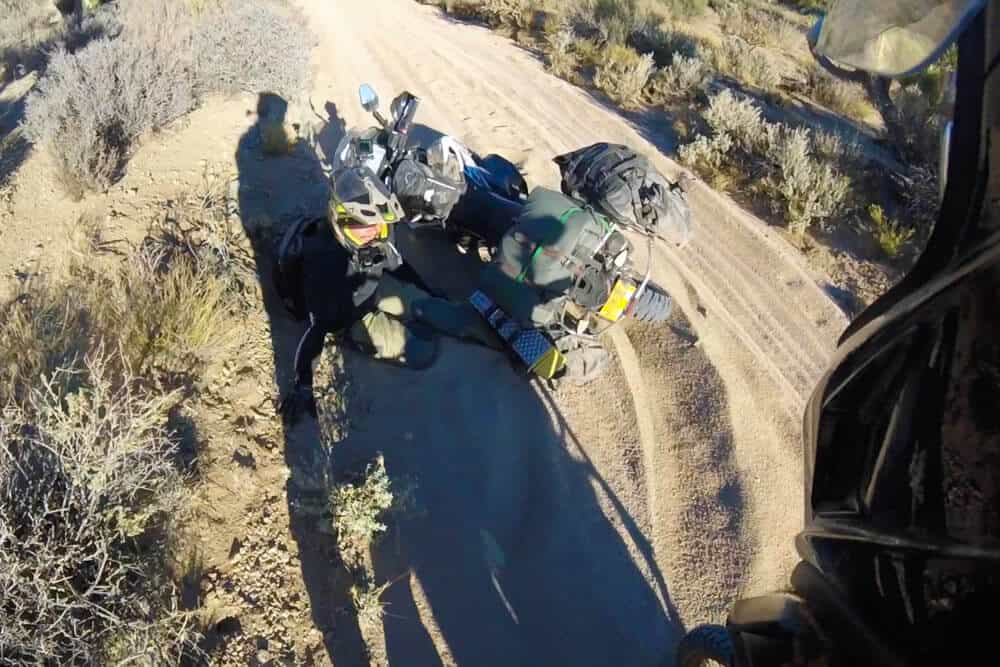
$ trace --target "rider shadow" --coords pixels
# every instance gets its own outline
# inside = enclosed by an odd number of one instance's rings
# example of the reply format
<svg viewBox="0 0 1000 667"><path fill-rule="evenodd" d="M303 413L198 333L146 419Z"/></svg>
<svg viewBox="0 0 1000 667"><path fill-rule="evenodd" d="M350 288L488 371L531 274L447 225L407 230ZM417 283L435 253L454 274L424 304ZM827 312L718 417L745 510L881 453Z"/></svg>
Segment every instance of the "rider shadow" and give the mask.
<svg viewBox="0 0 1000 667"><path fill-rule="evenodd" d="M352 426L334 448L335 469L356 472L381 453L391 478L402 481L411 499L406 510L388 518L389 530L372 551L376 585L391 583L385 594L384 643L389 665L659 664L684 631L648 545L615 494L576 446L559 416L500 354L446 340L438 364L419 374L373 363L357 355L347 355L347 369L353 380L345 408L352 414ZM616 526L627 534L639 553L630 552Z"/></svg>
<svg viewBox="0 0 1000 667"><path fill-rule="evenodd" d="M294 378L294 355L305 325L289 316L274 286L273 273L276 246L284 227L297 216L325 216L330 190L315 146L300 140L287 154L264 156L266 129L286 121L288 103L276 94L264 93L258 97L257 120L240 139L235 154L239 179L238 201L241 220L253 249L265 307L269 320L276 386L284 390ZM329 489L324 477L329 470L329 452L323 447L323 438L316 420L303 419L293 426L282 425L285 462L291 474L285 487L292 535L297 543L303 578L315 627L324 634L324 648L336 665L355 665L365 650L360 631L352 615L342 612L351 606L345 578L340 576L333 537L322 529L323 517L308 509L324 506ZM334 114L315 139L335 148L345 124Z"/></svg>

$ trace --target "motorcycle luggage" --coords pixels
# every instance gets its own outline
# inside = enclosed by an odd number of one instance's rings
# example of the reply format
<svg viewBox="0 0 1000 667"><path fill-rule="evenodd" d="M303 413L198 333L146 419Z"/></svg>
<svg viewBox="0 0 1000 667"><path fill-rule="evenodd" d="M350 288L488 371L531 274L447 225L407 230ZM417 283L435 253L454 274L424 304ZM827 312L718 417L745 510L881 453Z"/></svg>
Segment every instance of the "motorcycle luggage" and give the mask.
<svg viewBox="0 0 1000 667"><path fill-rule="evenodd" d="M455 181L435 172L431 167L415 159L408 158L398 162L393 177L392 189L410 220L418 216L439 221L446 220L451 214L452 210L466 192L466 185L464 181Z"/></svg>
<svg viewBox="0 0 1000 667"><path fill-rule="evenodd" d="M672 183L656 170L647 159L626 146L603 143L599 143L554 158L562 173L562 189L565 194L589 204L610 218L624 225L636 226L680 245L687 243L691 235L691 212L683 192L678 185Z"/></svg>

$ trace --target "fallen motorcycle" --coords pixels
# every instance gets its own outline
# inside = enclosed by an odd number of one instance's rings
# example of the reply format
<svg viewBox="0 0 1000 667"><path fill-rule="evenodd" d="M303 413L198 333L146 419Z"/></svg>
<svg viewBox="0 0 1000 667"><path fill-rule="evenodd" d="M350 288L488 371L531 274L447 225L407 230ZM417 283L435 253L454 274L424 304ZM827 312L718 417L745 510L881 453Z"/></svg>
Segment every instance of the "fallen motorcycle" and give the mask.
<svg viewBox="0 0 1000 667"><path fill-rule="evenodd" d="M361 85L359 96L362 107L374 116L377 126L350 129L338 145L333 160L333 170L358 164L366 166L397 195L407 214L407 224L413 229L432 228L445 229L458 239L473 239L488 247L495 247L516 216L527 195L527 184L516 166L499 155L479 156L453 137L443 135L428 146L412 145L410 136L420 100L410 92L403 92L392 101L388 119L379 111L379 96L370 85Z"/></svg>

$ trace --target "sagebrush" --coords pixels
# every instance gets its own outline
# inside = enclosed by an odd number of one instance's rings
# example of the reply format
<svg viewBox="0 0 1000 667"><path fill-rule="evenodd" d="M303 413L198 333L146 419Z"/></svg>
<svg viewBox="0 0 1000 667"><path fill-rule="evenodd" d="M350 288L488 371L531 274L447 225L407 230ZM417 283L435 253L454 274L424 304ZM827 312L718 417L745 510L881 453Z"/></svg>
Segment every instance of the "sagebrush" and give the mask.
<svg viewBox="0 0 1000 667"><path fill-rule="evenodd" d="M375 536L387 529L380 519L393 505L394 495L391 481L388 475L383 457L379 456L374 462L368 465L361 479L335 486L331 492L329 499L333 525L336 532L338 549L349 569L357 569L363 565L365 558Z"/></svg>
<svg viewBox="0 0 1000 667"><path fill-rule="evenodd" d="M712 76L711 68L700 58L696 56L688 57L677 52L669 66L656 71L649 83L650 95L654 100L686 99L693 98L704 91Z"/></svg>
<svg viewBox="0 0 1000 667"><path fill-rule="evenodd" d="M816 160L812 154L810 132L803 128L781 128L772 140L768 153L778 168L773 176L765 181L771 193L781 198L788 226L793 233L802 234L815 222L829 219L837 213L850 192L850 180L839 173L829 164Z"/></svg>
<svg viewBox="0 0 1000 667"><path fill-rule="evenodd" d="M292 96L304 90L309 77L309 40L303 26L273 4L226 2L216 7L206 6L196 14L188 4L162 0L118 0L113 10L102 9L101 16L112 10L121 28L118 34L97 39L78 51L58 49L26 105L25 134L34 144L46 147L57 163L58 175L69 194L79 198L87 191L101 191L121 177L126 164L144 133L157 130L195 108L200 98L209 92L266 91Z"/></svg>
<svg viewBox="0 0 1000 667"><path fill-rule="evenodd" d="M767 121L758 106L748 99L725 90L711 97L703 115L711 131L709 136L700 136L680 150L682 160L713 181L720 180L720 172L736 172L751 167L763 170L765 177L759 181L765 193L779 204L789 228L794 234L801 234L814 223L823 221L837 215L850 192L850 180L827 162L817 159L810 130Z"/></svg>
<svg viewBox="0 0 1000 667"><path fill-rule="evenodd" d="M0 661L21 664L179 664L183 655L194 657L192 618L178 610L170 572L172 520L181 514L186 501L185 469L169 419L183 398L200 391L200 379L209 365L224 360L240 342L241 321L248 311L253 267L245 242L239 243L220 193L222 185L203 188L165 208L164 217L153 221L148 239L120 257L104 253L99 219L80 219L68 268L33 279L14 299L0 306L0 525L0 591L5 619L0 630Z"/></svg>
<svg viewBox="0 0 1000 667"><path fill-rule="evenodd" d="M20 403L9 403L0 416L0 592L5 616L0 631L0 656L8 664L102 664L139 659L158 664L177 664L194 639L188 616L175 610L170 582L162 568L163 528L184 505L184 485L175 463L177 445L166 427L168 413L180 395L135 389L131 376L118 376L112 353L99 352L35 382Z"/></svg>
<svg viewBox="0 0 1000 667"><path fill-rule="evenodd" d="M602 62L597 68L594 79L594 84L616 102L626 107L634 107L639 104L644 90L655 68L651 54L640 55L628 47L615 44L609 47Z"/></svg>
<svg viewBox="0 0 1000 667"><path fill-rule="evenodd" d="M781 81L780 73L776 70L765 49L754 46L739 38L731 38L725 40L710 52L717 70L739 81L766 91L775 89Z"/></svg>

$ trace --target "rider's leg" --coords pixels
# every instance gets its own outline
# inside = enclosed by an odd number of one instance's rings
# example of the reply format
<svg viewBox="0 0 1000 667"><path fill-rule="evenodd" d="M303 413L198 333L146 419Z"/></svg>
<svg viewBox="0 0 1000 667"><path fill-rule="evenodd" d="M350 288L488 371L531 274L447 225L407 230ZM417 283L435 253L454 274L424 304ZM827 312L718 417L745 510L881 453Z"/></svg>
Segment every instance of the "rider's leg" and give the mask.
<svg viewBox="0 0 1000 667"><path fill-rule="evenodd" d="M435 362L438 352L438 342L431 331L417 323L407 324L385 312L377 310L367 314L350 328L349 335L352 341L375 358L417 370L427 369Z"/></svg>
<svg viewBox="0 0 1000 667"><path fill-rule="evenodd" d="M385 274L382 278L376 298L376 309L403 320L420 322L441 333L452 337L471 340L487 346L499 348L501 341L469 303L454 303L445 299L434 297L413 284L399 280L390 274Z"/></svg>

